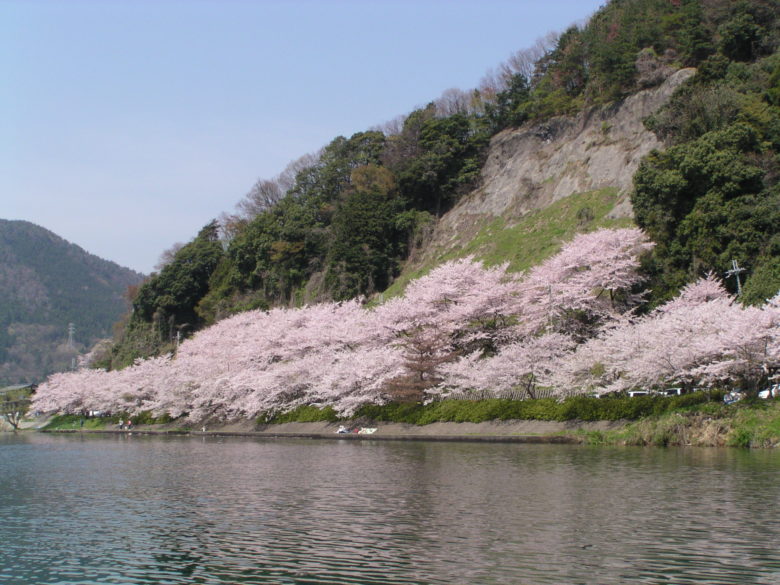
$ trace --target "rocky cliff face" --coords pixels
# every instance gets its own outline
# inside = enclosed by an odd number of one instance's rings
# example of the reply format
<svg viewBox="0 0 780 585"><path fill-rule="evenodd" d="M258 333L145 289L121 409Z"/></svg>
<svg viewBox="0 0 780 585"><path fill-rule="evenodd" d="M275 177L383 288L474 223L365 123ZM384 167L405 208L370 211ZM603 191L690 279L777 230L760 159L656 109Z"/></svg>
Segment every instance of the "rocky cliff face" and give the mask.
<svg viewBox="0 0 780 585"><path fill-rule="evenodd" d="M608 188L616 189L619 195L617 203L611 213L612 217L631 217L630 198L632 178L642 158L652 150L663 146L654 135L644 127L643 120L665 104L677 88L695 73L695 69L682 69L673 74L657 87L642 91L612 106L592 109L574 118L562 117L505 131L493 137L479 188L462 199L454 209L442 217L435 230L425 255L438 254L468 241L483 226L497 217L502 217L510 223L532 210L540 209L573 194Z"/></svg>

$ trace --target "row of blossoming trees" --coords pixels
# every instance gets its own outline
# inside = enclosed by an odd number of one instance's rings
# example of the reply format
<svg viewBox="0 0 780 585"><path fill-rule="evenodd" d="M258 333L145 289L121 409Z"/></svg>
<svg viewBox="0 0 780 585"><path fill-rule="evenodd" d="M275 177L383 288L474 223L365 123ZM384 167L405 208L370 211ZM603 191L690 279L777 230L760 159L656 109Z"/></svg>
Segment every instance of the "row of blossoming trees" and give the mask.
<svg viewBox="0 0 780 585"><path fill-rule="evenodd" d="M198 420L209 418L253 418L261 412L287 410L303 405L328 405L348 414L364 403L420 399L451 394L503 395L509 391L532 398L541 386L561 397L581 393L603 393L675 383L691 387L735 383L756 387L774 373L780 361L780 294L761 307L742 307L712 275L686 287L676 299L640 317L634 312L641 302L638 257L653 246L638 229L617 229L579 235L552 258L525 274L508 274L505 266L488 268L470 258L446 263L408 286L405 295L368 309L358 300L297 308L245 312L220 322L182 343L176 355L138 361L133 367L111 372L87 369L54 375L38 388L33 407L40 411L76 412L90 410L135 413L145 411Z"/></svg>

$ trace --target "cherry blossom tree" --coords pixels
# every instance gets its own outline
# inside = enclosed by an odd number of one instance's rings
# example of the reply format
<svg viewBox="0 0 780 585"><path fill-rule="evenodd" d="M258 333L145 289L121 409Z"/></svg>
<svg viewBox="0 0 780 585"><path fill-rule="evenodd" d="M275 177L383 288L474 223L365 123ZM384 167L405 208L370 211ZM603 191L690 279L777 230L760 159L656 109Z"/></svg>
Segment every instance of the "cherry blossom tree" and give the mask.
<svg viewBox="0 0 780 585"><path fill-rule="evenodd" d="M402 362L405 369L404 373L388 381L386 389L392 399L399 402L422 402L425 398L426 391L442 382L443 378L439 371L442 365L455 359L458 352L452 348L452 340L441 331L433 327L423 328L421 327L408 333L403 342Z"/></svg>
<svg viewBox="0 0 780 585"><path fill-rule="evenodd" d="M525 397L534 398L538 384L547 385L558 363L574 346L574 339L559 333L548 333L505 346L494 356L485 358L475 352L456 362L443 367L444 377L441 394L446 395L454 391L476 392L480 396L490 395L499 397L520 388Z"/></svg>
<svg viewBox="0 0 780 585"><path fill-rule="evenodd" d="M511 326L514 321L518 294L517 277L506 273L506 264L490 268L468 257L440 265L425 276L409 284L403 297L392 299L375 310L376 320L392 333L393 343L401 349L405 373L390 380L385 390L396 400L419 401L443 379L439 370L442 365L453 360L463 352L492 353L511 338Z"/></svg>
<svg viewBox="0 0 780 585"><path fill-rule="evenodd" d="M582 339L592 336L598 328L634 306L641 300L641 295L632 293L632 289L642 281L639 271L639 256L654 246L640 230L627 228L614 230L603 229L590 233L577 235L572 241L564 245L559 253L531 270L521 284L522 330L527 333L551 330L574 335Z"/></svg>
<svg viewBox="0 0 780 585"><path fill-rule="evenodd" d="M771 303L763 307L742 307L711 275L683 289L679 296L646 316L637 320L627 319L596 338L579 346L572 356L562 364L554 380L559 391L573 393L588 391L609 392L638 388L650 388L672 383L689 386L725 383L743 385L744 389L753 390L780 364L780 313Z"/></svg>
<svg viewBox="0 0 780 585"><path fill-rule="evenodd" d="M652 246L638 229L604 230L578 236L558 253L525 275L507 274L506 265L487 267L470 257L445 263L408 285L405 294L373 308L365 308L360 300L242 313L223 320L183 342L175 355L139 361L128 369L112 372L89 370L54 375L38 388L34 408L46 411L77 412L84 409L136 413L144 410L199 420L214 418L252 418L263 412L287 410L303 404L330 406L343 413L351 413L362 404L460 391L499 393L519 389L531 398L539 385L555 384L564 392L578 392L591 387L606 391L671 379L714 379L719 376L753 375L777 353L776 309L743 310L711 279L684 290L680 298L642 319L634 319L630 310L641 298L631 292L640 281L637 257ZM728 330L704 314L711 303L710 313L727 311L740 318ZM690 317L698 310L708 338L720 339L720 345L703 346L702 326ZM756 333L755 322L761 317L765 336Z"/></svg>
<svg viewBox="0 0 780 585"><path fill-rule="evenodd" d="M506 324L507 317L512 314L518 294L516 277L506 274L506 264L490 268L485 267L471 257L441 264L428 274L410 283L407 287L404 296L391 299L379 307L375 311L380 322L396 335L416 329L432 326L464 343L495 338Z"/></svg>

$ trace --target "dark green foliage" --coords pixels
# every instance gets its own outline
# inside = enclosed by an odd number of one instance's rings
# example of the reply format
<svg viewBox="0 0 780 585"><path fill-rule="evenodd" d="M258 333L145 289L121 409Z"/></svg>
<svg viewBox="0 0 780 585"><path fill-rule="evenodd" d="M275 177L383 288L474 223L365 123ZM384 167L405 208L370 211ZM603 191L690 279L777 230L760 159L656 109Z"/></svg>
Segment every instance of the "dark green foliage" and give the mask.
<svg viewBox="0 0 780 585"><path fill-rule="evenodd" d="M713 54L700 63L697 73L696 80L701 83L707 83L716 81L724 78L727 72L730 62L728 58L721 54Z"/></svg>
<svg viewBox="0 0 780 585"><path fill-rule="evenodd" d="M527 102L514 108L535 118L569 113L589 104L603 104L623 97L640 87L660 82L668 73L681 66L701 66L701 79L722 79L729 61L750 61L771 53L778 47L778 5L776 0L753 0L747 3L723 0L613 0L595 14L585 27L572 27L562 35L556 48L538 63Z"/></svg>
<svg viewBox="0 0 780 585"><path fill-rule="evenodd" d="M198 315L207 323L241 308L301 303L325 298L344 299L382 291L391 283L411 246L418 245L420 230L430 212L439 213L451 206L478 176L488 137L476 117L459 114L442 118L435 117L432 107L410 114L401 135L388 138L376 131L358 133L349 138L338 137L324 149L318 161L299 172L294 185L280 201L245 224L230 243L224 258L212 273L207 292L197 304Z"/></svg>
<svg viewBox="0 0 780 585"><path fill-rule="evenodd" d="M752 64L730 62L722 68L722 74L698 78L679 90L667 107L647 123L661 137L676 145L662 153L653 153L645 159L634 178L636 191L632 199L637 222L657 244L652 257L646 260L645 266L656 302L669 298L684 284L710 271L723 275L734 259L747 270L744 303L760 303L780 290L780 276L777 269L780 246L777 227L780 223L780 189L779 185L780 109L771 103L771 90L780 55L776 54ZM736 292L736 280L730 279L727 284Z"/></svg>
<svg viewBox="0 0 780 585"><path fill-rule="evenodd" d="M321 268L321 258L326 248L325 220L324 215L328 212L312 198L288 195L273 208L255 218L231 243L227 252L230 263L224 270L221 286L233 291L260 290L268 303L282 303L291 297L294 290L303 285L314 270Z"/></svg>
<svg viewBox="0 0 780 585"><path fill-rule="evenodd" d="M154 319L151 323L131 316L125 323L120 324L120 334L111 349L108 363L95 364L95 367L104 367L110 370L120 369L132 365L136 359L159 355L174 350L175 329L164 320Z"/></svg>
<svg viewBox="0 0 780 585"><path fill-rule="evenodd" d="M714 16L712 6L707 6L707 12L698 0L613 0L595 14L584 28L572 27L563 34L555 50L540 62L529 105L524 108L539 117L572 112L587 104L603 104L621 98L636 90L637 86L657 83L677 65L696 65L713 52L715 31L707 24ZM655 60L642 60L642 66L651 70L638 71L639 56L653 55Z"/></svg>
<svg viewBox="0 0 780 585"><path fill-rule="evenodd" d="M753 305L761 305L776 295L780 289L780 237L776 235L773 239L771 251L757 263L755 269L745 285L743 291L743 303Z"/></svg>
<svg viewBox="0 0 780 585"><path fill-rule="evenodd" d="M215 220L203 228L193 241L181 248L170 263L163 267L159 274L153 275L150 280L141 286L133 302L134 316L142 321L150 322L155 318L169 320L175 326L188 325L193 328L199 322L195 310L197 304L208 291L209 279L221 260L223 253L222 245L218 240L218 227Z"/></svg>
<svg viewBox="0 0 780 585"><path fill-rule="evenodd" d="M699 83L685 85L673 96L668 105L655 115L645 121L647 127L663 139L678 144L696 139L711 131L720 129L736 121L742 106L743 96L726 82L709 84Z"/></svg>
<svg viewBox="0 0 780 585"><path fill-rule="evenodd" d="M486 112L492 131L496 132L507 127L518 127L529 118L530 82L521 74L514 74L506 90L497 93L495 103L486 105Z"/></svg>
<svg viewBox="0 0 780 585"><path fill-rule="evenodd" d="M562 34L556 47L545 64L547 75L553 87L564 92L567 97L574 97L582 93L588 81L588 61L586 55L587 48L582 30L577 27L571 27Z"/></svg>
<svg viewBox="0 0 780 585"><path fill-rule="evenodd" d="M597 12L585 26L571 27L561 35L556 47L536 64L536 70L526 90L521 79L513 79L508 90L500 94L491 114L496 129L522 122L527 118L542 118L575 112L586 106L603 104L621 99L640 88L655 85L680 66L702 66L713 79L723 75L724 63L733 58L747 60L770 53L777 41L777 3L773 0L755 0L740 7L726 0L613 0ZM715 55L719 47L726 54Z"/></svg>
<svg viewBox="0 0 780 585"><path fill-rule="evenodd" d="M488 135L472 118L464 114L457 114L444 118L431 117L420 122L425 116L425 110L410 116L404 125L415 128L404 128L407 132L406 140L411 143L406 146L417 154L413 157L405 158L390 167L397 175L401 195L411 207L440 215L450 207L473 183L478 176L481 166ZM411 137L414 132L416 140Z"/></svg>
<svg viewBox="0 0 780 585"><path fill-rule="evenodd" d="M424 405L417 403L366 404L356 411L351 419L424 425L439 422L467 422L476 423L494 420L595 421L604 420L612 421L632 420L698 406L713 401L722 401L723 392L698 392L691 394L670 397L660 396L629 397L624 395L599 398L581 396L569 398L560 402L550 398L517 401L504 399L468 400L443 400ZM300 407L285 414L260 417L262 423L301 422L351 420L338 418L331 408Z"/></svg>
<svg viewBox="0 0 780 585"><path fill-rule="evenodd" d="M775 59L775 65L767 82L766 97L768 102L775 106L780 106L780 59Z"/></svg>
<svg viewBox="0 0 780 585"><path fill-rule="evenodd" d="M328 203L334 201L349 182L352 171L356 168L371 164L379 164L386 140L383 134L378 131L357 132L348 139L340 136L333 140L323 151L317 164L299 173L292 192L299 199L312 199L320 203Z"/></svg>
<svg viewBox="0 0 780 585"><path fill-rule="evenodd" d="M772 255L772 243L780 221L780 200L776 189L765 189L763 184L764 172L755 162L757 144L755 134L749 127L737 124L705 135L700 139L651 156L643 163L635 177L636 192L633 201L637 222L657 244L654 254L656 264L652 269L656 294L671 293L682 284L711 270L721 274L730 267L732 258L738 260L744 268L753 269L762 258Z"/></svg>
<svg viewBox="0 0 780 585"><path fill-rule="evenodd" d="M136 358L143 358L174 350L178 339L191 334L201 326L203 322L197 312L198 305L208 292L212 275L223 259L224 251L218 239L218 224L214 221L203 228L193 241L178 250L171 261L142 285L132 300L133 312L123 323L119 324L118 338L111 351L110 368L115 369L129 366Z"/></svg>
<svg viewBox="0 0 780 585"><path fill-rule="evenodd" d="M739 1L734 3L728 19L718 27L719 43L719 48L722 54L735 61L748 61L768 52L773 42L765 25L773 26L777 16L777 4L773 7L771 2L767 5L760 2ZM774 7L775 14L771 13Z"/></svg>
<svg viewBox="0 0 780 585"><path fill-rule="evenodd" d="M396 274L406 238L406 232L399 231L397 218L404 208L402 200L398 196L392 173L385 168L373 165L367 165L354 170L351 187L345 192L334 213L332 225L332 242L329 253L326 285L336 300L348 299L363 294L370 294L386 289Z"/></svg>
<svg viewBox="0 0 780 585"><path fill-rule="evenodd" d="M711 55L715 46L712 30L712 24L716 18L715 11L715 3L705 4L699 1L686 0L677 2L676 11L668 13L661 18L663 28L662 37L670 44L670 48L680 54L683 66L697 66Z"/></svg>
<svg viewBox="0 0 780 585"><path fill-rule="evenodd" d="M386 203L393 198L387 196L377 210L367 209L377 202L375 192L359 193L351 186L353 173L360 168L378 168L386 140L381 132L371 131L358 133L349 138L338 137L327 146L316 163L298 173L294 186L276 205L252 219L229 244L225 263L220 265L210 284L210 292L201 302L199 309L203 317L209 321L234 310L238 306L264 307L293 301L315 275L323 273L330 262L332 276L328 283L340 290L340 276L358 274L358 282L351 282L352 276L345 277L349 282L337 296L343 297L370 292L372 279L384 282L394 273L395 266L383 255L387 247L382 242L388 239L387 229L394 221L395 206ZM378 254L364 262L352 253L354 247L366 245ZM353 242L358 237L351 227L357 227L370 241ZM368 226L347 226L351 219L357 221L368 220ZM313 295L334 296L332 291L313 291ZM353 238L352 243L343 239L344 235Z"/></svg>
<svg viewBox="0 0 780 585"><path fill-rule="evenodd" d="M76 430L117 430L120 419L124 423L131 421L134 426L143 425L167 424L173 421L167 414L156 418L150 411L145 411L131 417L125 413L116 413L106 416L91 417L80 414L66 414L53 416L42 430L47 431Z"/></svg>

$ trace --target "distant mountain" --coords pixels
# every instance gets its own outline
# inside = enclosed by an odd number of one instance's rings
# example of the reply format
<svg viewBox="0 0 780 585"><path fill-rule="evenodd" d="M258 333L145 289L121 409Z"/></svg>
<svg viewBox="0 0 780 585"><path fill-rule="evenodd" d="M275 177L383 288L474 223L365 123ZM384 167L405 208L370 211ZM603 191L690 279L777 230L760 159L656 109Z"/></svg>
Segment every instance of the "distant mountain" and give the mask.
<svg viewBox="0 0 780 585"><path fill-rule="evenodd" d="M100 339L111 335L112 325L128 310L124 296L128 286L141 283L143 275L88 253L78 246L70 243L46 229L25 221L0 220L0 385L39 381L48 374L67 368L75 357ZM69 343L69 326L72 322L74 328L72 343Z"/></svg>

